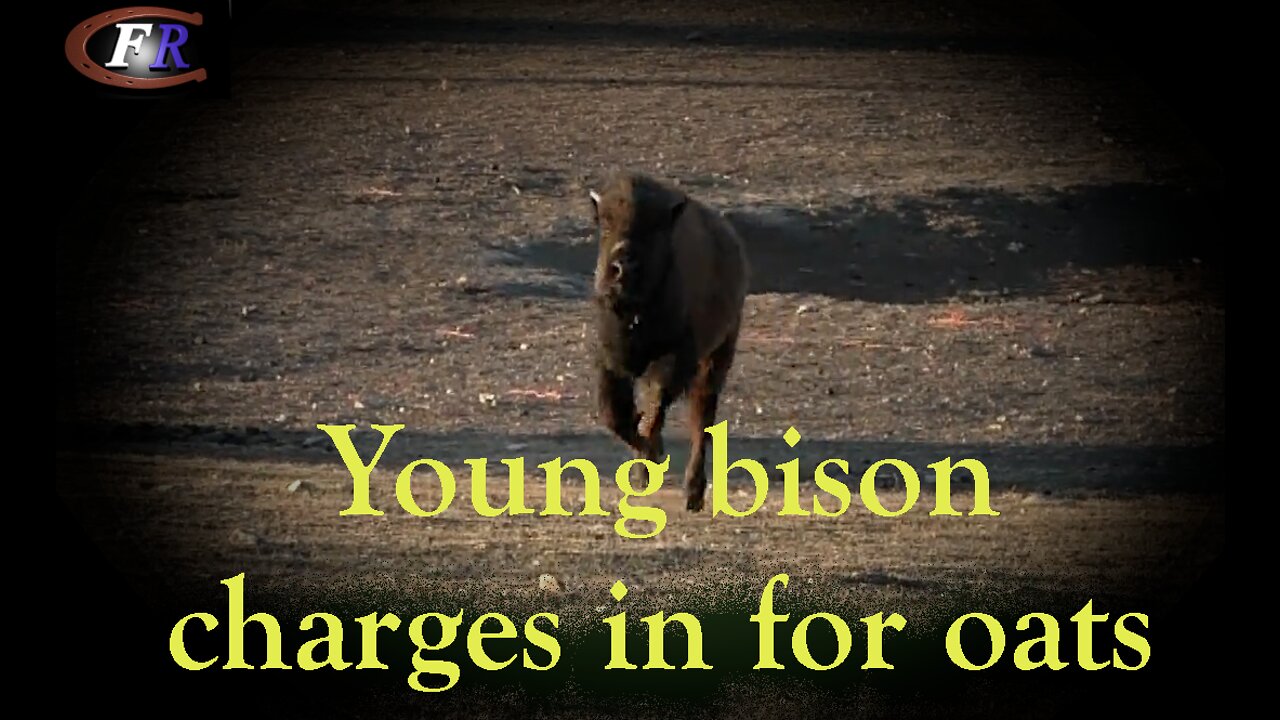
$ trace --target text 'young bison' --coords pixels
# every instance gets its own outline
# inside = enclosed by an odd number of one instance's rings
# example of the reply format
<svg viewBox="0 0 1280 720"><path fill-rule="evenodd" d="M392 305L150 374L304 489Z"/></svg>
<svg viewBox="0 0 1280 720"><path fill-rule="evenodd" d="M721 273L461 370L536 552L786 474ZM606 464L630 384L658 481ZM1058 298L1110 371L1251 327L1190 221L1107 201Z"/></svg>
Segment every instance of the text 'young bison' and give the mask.
<svg viewBox="0 0 1280 720"><path fill-rule="evenodd" d="M733 361L745 299L748 268L741 240L723 216L674 188L637 173L621 173L598 192L592 191L599 247L593 294L598 328L598 398L602 422L636 452L636 457L657 461L664 455L661 434L667 408L687 391L690 411L691 453L685 472L688 510L701 511L706 484L704 465L705 428L714 425L718 399ZM635 384L640 381L642 412L637 410ZM637 463L632 472L643 478L645 469Z"/></svg>

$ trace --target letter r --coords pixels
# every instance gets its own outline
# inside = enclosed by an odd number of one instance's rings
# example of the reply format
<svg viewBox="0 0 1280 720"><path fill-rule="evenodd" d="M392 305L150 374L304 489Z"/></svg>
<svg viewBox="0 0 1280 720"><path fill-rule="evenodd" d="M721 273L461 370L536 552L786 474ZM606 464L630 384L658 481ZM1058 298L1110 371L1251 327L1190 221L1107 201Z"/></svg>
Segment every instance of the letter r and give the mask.
<svg viewBox="0 0 1280 720"><path fill-rule="evenodd" d="M171 54L177 69L187 69L191 66L184 60L180 52L180 48L187 40L190 34L184 25L163 23L159 26L163 31L154 62L148 68L152 70L162 70L168 67L166 56Z"/></svg>

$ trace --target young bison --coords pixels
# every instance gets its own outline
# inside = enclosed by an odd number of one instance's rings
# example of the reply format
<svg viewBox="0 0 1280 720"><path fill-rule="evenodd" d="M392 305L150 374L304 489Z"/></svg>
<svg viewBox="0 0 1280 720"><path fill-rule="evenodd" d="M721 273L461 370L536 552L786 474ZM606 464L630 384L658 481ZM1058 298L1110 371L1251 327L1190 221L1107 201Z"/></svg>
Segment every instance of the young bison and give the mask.
<svg viewBox="0 0 1280 720"><path fill-rule="evenodd" d="M602 422L642 458L658 461L664 454L661 432L668 407L687 390L690 404L691 454L685 472L688 510L701 511L706 483L704 464L705 428L714 424L718 399L734 357L745 297L748 268L741 242L731 225L718 213L672 188L640 174L624 173L615 177L601 192L591 192L600 250L593 286L598 328L598 397ZM634 385L640 379L643 413L637 411ZM644 477L644 468L636 465L633 476Z"/></svg>

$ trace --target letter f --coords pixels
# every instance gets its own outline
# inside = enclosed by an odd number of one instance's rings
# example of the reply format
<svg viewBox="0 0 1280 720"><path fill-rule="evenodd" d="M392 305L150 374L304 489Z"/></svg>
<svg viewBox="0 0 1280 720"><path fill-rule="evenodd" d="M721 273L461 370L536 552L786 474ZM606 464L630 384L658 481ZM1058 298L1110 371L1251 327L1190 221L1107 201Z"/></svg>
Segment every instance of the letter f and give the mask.
<svg viewBox="0 0 1280 720"><path fill-rule="evenodd" d="M128 64L125 59L125 51L132 50L134 55L139 54L143 40L151 34L153 23L119 23L115 26L120 31L111 61L104 66L110 68L127 68ZM137 34L140 30L142 35Z"/></svg>

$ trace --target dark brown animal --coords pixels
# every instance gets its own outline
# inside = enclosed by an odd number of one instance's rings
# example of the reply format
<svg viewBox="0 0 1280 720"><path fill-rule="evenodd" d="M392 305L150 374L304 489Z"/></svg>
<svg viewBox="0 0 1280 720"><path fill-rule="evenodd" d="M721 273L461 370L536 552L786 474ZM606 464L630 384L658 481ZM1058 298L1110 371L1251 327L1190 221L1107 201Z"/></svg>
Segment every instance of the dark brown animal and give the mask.
<svg viewBox="0 0 1280 720"><path fill-rule="evenodd" d="M591 192L598 234L599 252L593 292L598 332L598 398L602 422L642 458L658 461L664 455L661 432L669 405L688 392L692 451L685 472L688 510L702 510L706 483L704 464L705 428L714 424L718 400L733 361L745 299L748 268L742 243L725 217L674 188L638 173L621 173L599 192ZM641 411L637 410L635 390L637 380L642 388ZM643 466L634 467L637 480L645 475Z"/></svg>

